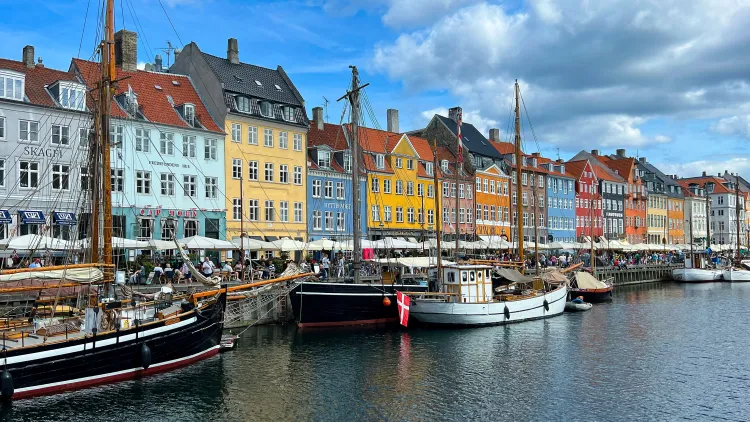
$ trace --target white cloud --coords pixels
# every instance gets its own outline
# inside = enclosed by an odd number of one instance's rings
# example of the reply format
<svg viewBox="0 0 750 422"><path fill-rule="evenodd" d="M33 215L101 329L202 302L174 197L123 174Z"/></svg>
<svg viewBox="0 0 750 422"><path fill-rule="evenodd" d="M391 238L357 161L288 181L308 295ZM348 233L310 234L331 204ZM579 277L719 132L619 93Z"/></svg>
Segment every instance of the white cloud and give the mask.
<svg viewBox="0 0 750 422"><path fill-rule="evenodd" d="M735 115L730 117L722 118L711 127L712 130L720 134L728 136L739 135L750 138L750 115L745 115L739 116Z"/></svg>
<svg viewBox="0 0 750 422"><path fill-rule="evenodd" d="M722 174L726 171L732 173L739 172L740 175L750 176L750 158L746 157L736 157L724 161L718 160L701 160L683 163L674 163L666 162L653 164L663 172L667 174L676 174L680 177L693 177L700 176L704 171L709 175L715 175Z"/></svg>

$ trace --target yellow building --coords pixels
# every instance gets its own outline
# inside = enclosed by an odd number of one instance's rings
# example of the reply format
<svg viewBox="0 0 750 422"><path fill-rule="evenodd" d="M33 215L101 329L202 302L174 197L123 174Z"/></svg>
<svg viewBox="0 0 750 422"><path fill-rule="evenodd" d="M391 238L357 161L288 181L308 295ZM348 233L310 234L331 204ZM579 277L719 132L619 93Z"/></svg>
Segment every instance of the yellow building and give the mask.
<svg viewBox="0 0 750 422"><path fill-rule="evenodd" d="M363 150L364 160L363 166L367 169L367 202L369 210L367 217L368 231L373 240L388 236L395 236L418 239L435 230L436 221L435 208L435 191L433 181L433 152L426 140L412 136L362 127L359 132L359 142Z"/></svg>
<svg viewBox="0 0 750 422"><path fill-rule="evenodd" d="M668 199L665 194L649 193L647 207L647 243L652 244L663 244L664 240L668 239L667 224L667 203Z"/></svg>
<svg viewBox="0 0 750 422"><path fill-rule="evenodd" d="M271 69L240 62L238 40L229 38L226 57L219 57L202 52L194 42L186 45L175 60L170 72L190 75L214 120L224 123L226 137L224 142L225 174L223 193L226 198L227 218L227 239L237 239L244 233L248 236L265 240L287 237L303 240L306 235L307 136L309 124L304 105L304 100L282 67ZM209 154L211 146L205 145L205 154Z"/></svg>

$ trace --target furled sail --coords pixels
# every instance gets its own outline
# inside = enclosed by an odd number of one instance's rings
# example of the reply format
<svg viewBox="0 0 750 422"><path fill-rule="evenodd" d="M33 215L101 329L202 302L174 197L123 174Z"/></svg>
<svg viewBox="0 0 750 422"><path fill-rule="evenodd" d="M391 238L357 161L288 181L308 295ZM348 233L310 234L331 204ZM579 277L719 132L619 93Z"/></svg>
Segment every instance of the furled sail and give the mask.
<svg viewBox="0 0 750 422"><path fill-rule="evenodd" d="M213 276L214 277L207 277L197 270L192 263L187 254L180 244L175 239L175 243L182 259L187 266L189 270L193 277L207 287L218 287L221 283L221 278Z"/></svg>
<svg viewBox="0 0 750 422"><path fill-rule="evenodd" d="M12 273L0 274L0 283L34 280L60 280L85 284L102 282L104 278L103 272L98 268L72 268L45 270L43 267L36 271L29 271Z"/></svg>

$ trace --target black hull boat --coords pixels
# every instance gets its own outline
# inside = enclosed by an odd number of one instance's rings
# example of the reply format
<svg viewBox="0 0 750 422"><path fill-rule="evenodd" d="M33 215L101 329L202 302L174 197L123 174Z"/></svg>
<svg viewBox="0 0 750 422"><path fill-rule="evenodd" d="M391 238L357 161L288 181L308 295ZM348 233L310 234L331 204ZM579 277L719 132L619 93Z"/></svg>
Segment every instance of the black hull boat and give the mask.
<svg viewBox="0 0 750 422"><path fill-rule="evenodd" d="M77 332L78 338L59 334L42 342L40 335L23 339L28 345L19 347L22 340L5 340L7 346L12 341L14 348L6 348L2 355L4 366L0 380L2 384L2 398L16 400L139 378L180 368L219 353L226 298L226 293L222 292L218 297L196 307L184 306L178 314L162 319L134 324L131 328L84 335Z"/></svg>
<svg viewBox="0 0 750 422"><path fill-rule="evenodd" d="M303 282L291 292L290 297L295 319L299 328L310 327L324 327L385 324L397 324L399 320L396 299L396 291L409 292L427 292L427 286L405 284L347 283Z"/></svg>

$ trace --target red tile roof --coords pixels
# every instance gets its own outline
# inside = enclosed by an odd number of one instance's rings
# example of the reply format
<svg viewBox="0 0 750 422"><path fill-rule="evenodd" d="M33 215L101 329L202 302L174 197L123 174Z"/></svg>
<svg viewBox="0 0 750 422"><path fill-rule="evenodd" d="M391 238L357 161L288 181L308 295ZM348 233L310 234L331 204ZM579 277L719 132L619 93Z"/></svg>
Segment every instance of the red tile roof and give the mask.
<svg viewBox="0 0 750 422"><path fill-rule="evenodd" d="M596 165L593 165L592 167L597 178L601 180L604 180L614 182L622 182L616 178L611 176L606 170Z"/></svg>
<svg viewBox="0 0 750 422"><path fill-rule="evenodd" d="M433 151L431 144L426 140L422 138L415 136L408 136L408 138L418 155L421 160L432 162L434 158Z"/></svg>
<svg viewBox="0 0 750 422"><path fill-rule="evenodd" d="M633 168L636 166L635 162L635 158L630 157L626 158L615 159L605 156L597 156L600 162L601 162L613 170L617 171L618 174L626 180L630 180L632 173Z"/></svg>
<svg viewBox="0 0 750 422"><path fill-rule="evenodd" d="M515 152L515 146L513 143L505 142L500 142L490 141L490 143L499 153L504 155L507 154L511 154Z"/></svg>
<svg viewBox="0 0 750 422"><path fill-rule="evenodd" d="M187 122L182 119L175 107L188 103L194 104L196 119L207 129L214 132L224 132L211 117L188 76L174 74L143 71L125 72L118 66L116 75L119 81L115 95L127 92L129 85L137 96L141 112L149 121L179 127L192 128ZM100 67L98 63L77 59L73 59L73 64L77 69L79 74L90 88L97 84L100 73ZM113 98L112 107L112 117L128 118L126 114ZM174 106L167 100L169 95L173 100ZM177 81L177 86L172 82ZM154 87L158 85L161 89Z"/></svg>
<svg viewBox="0 0 750 422"><path fill-rule="evenodd" d="M348 144L344 132L344 126L340 125L325 123L323 130L319 130L315 122L311 122L308 134L308 146L313 147L322 145L326 145L337 151L343 150L348 148Z"/></svg>
<svg viewBox="0 0 750 422"><path fill-rule="evenodd" d="M580 179L585 167L588 162L587 160L581 160L577 161L570 161L566 162L566 172L576 179L576 180Z"/></svg>
<svg viewBox="0 0 750 422"><path fill-rule="evenodd" d="M44 87L58 81L67 81L80 82L74 73L57 70L36 65L34 68L27 68L22 62L5 59L0 59L0 69L6 69L25 74L25 94L31 104L39 105L49 107L58 107L48 92Z"/></svg>
<svg viewBox="0 0 750 422"><path fill-rule="evenodd" d="M358 140L364 152L369 152L386 154L392 152L393 148L397 145L402 136L402 134L375 129L364 127L360 127L358 133Z"/></svg>
<svg viewBox="0 0 750 422"><path fill-rule="evenodd" d="M712 193L734 193L723 184L727 182L724 178L720 178L715 176L706 176L704 177L699 177L678 179L677 182L684 186L682 182L691 183L696 183L702 186L706 183L714 183L714 189Z"/></svg>

